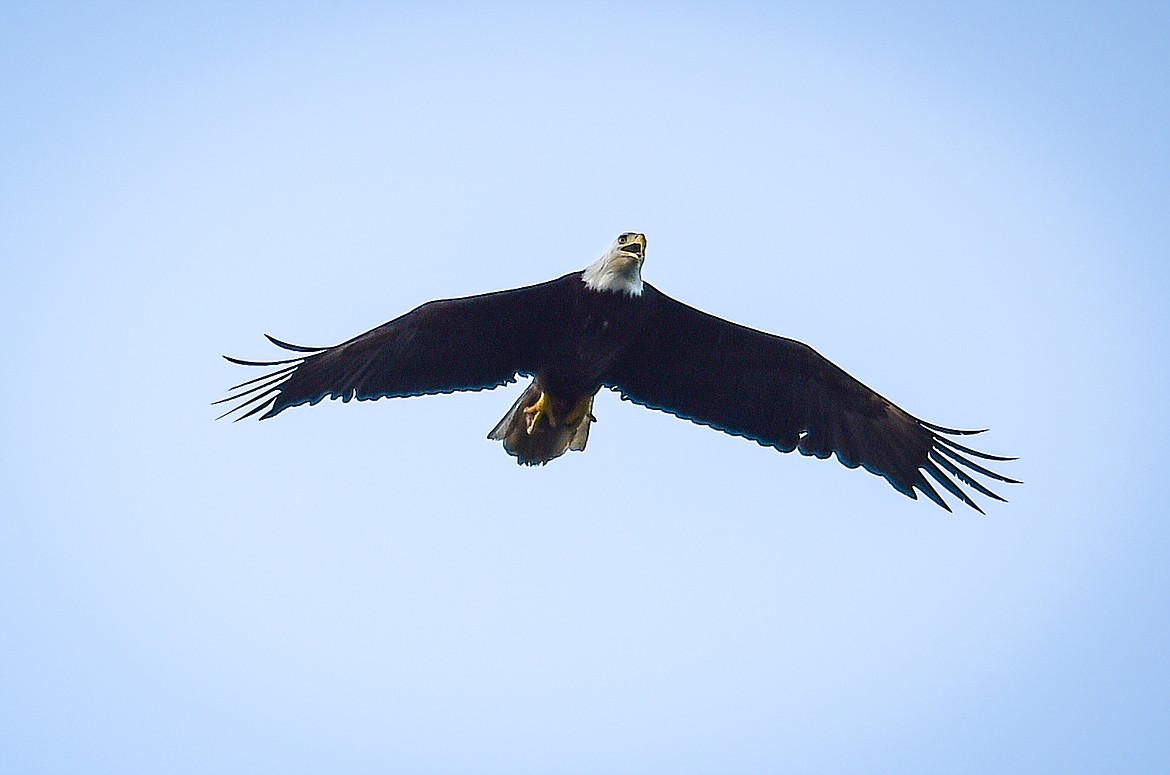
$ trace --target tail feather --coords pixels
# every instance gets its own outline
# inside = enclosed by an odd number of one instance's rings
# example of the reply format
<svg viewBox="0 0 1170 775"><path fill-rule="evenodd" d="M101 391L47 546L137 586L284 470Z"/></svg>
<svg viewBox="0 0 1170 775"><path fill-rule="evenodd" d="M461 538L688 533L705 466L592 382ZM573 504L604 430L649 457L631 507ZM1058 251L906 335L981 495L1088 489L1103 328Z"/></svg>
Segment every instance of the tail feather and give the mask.
<svg viewBox="0 0 1170 775"><path fill-rule="evenodd" d="M517 458L518 463L526 465L543 465L569 451L584 451L588 439L589 427L594 420L592 413L592 397L576 401L563 401L550 397L554 414L558 421L555 426L545 421L532 424L526 410L533 406L541 399L543 392L534 380L488 435L488 439L502 442L506 451ZM581 414L581 402L587 402L579 419L570 423L567 419L575 413Z"/></svg>

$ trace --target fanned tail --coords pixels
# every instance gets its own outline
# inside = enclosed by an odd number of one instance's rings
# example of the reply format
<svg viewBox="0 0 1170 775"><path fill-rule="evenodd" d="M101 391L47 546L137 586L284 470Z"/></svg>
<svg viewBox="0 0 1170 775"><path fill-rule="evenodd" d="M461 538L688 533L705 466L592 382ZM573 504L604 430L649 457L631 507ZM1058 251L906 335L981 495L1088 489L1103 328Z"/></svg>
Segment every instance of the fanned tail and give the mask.
<svg viewBox="0 0 1170 775"><path fill-rule="evenodd" d="M583 451L587 443L590 425L595 419L592 414L593 396L575 401L563 401L546 395L534 380L489 434L488 439L502 442L506 451L524 465L543 465L569 451ZM542 397L547 404L551 416L534 414Z"/></svg>

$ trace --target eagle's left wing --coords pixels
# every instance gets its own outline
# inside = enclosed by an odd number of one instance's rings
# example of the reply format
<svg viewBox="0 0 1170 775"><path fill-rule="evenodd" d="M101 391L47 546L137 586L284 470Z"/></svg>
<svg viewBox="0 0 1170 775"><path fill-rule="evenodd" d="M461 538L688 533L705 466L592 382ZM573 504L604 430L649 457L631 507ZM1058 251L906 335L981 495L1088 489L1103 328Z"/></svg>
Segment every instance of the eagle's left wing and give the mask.
<svg viewBox="0 0 1170 775"><path fill-rule="evenodd" d="M924 473L968 505L982 512L958 483L994 499L1004 500L970 475L972 471L1002 482L1017 483L974 462L971 457L1003 462L1012 459L980 453L948 437L976 433L946 428L922 421L893 404L802 343L735 324L689 307L646 284L643 294L644 315L639 336L603 380L628 400L787 452L794 450L823 459L834 453L847 468L862 467L885 478L897 490L916 499L915 488L950 511Z"/></svg>

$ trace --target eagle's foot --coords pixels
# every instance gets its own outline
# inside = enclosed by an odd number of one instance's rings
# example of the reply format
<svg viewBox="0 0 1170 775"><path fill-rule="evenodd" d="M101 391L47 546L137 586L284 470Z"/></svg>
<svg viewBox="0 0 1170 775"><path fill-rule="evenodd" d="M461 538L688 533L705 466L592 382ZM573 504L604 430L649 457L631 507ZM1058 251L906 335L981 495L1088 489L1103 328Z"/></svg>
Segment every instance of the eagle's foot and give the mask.
<svg viewBox="0 0 1170 775"><path fill-rule="evenodd" d="M543 391L537 402L522 410L525 416L527 433L530 435L534 433L540 422L543 418L553 429L557 426L557 421L552 409L552 401Z"/></svg>

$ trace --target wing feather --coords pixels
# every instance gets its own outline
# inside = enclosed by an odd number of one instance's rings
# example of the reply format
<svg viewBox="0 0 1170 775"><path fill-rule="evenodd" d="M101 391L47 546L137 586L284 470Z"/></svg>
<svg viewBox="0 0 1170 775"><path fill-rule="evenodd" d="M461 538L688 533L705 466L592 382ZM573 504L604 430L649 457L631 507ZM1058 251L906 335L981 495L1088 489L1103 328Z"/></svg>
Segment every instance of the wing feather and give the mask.
<svg viewBox="0 0 1170 775"><path fill-rule="evenodd" d="M970 476L974 473L1006 483L1018 483L963 456L959 452L994 462L1013 459L981 453L946 437L979 433L931 424L914 417L849 375L807 345L723 320L678 302L646 283L643 329L622 359L617 361L603 380L625 399L787 452L796 449L802 454L824 459L834 454L848 468L861 467L884 478L897 490L914 498L916 489L947 510L951 509L930 483L926 475L964 503L981 511L961 485L994 499L1003 499Z"/></svg>

